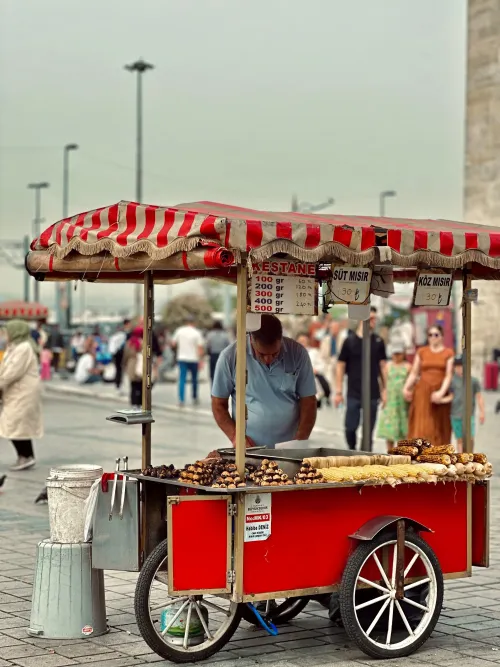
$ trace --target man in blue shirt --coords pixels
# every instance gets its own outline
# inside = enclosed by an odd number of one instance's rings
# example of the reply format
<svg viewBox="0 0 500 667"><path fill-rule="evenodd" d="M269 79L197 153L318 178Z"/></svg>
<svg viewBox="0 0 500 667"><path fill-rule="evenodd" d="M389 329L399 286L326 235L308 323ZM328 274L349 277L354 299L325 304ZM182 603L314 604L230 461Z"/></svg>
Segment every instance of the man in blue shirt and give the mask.
<svg viewBox="0 0 500 667"><path fill-rule="evenodd" d="M273 315L265 314L261 318L261 328L247 336L247 373L246 402L248 415L246 431L246 447L261 446L274 448L276 444L295 439L307 441L316 421L316 389L314 375L308 353L300 344L283 335L281 321ZM236 429L234 420L229 411L229 398L232 404L232 415L235 415L236 395L236 342L222 351L217 363L212 390L212 411L217 424L234 445Z"/></svg>

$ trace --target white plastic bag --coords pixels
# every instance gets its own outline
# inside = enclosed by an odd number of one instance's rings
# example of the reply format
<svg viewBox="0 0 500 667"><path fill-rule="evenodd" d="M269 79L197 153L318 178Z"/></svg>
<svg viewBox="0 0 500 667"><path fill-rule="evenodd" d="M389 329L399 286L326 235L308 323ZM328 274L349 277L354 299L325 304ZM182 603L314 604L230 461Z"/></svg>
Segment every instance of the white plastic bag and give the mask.
<svg viewBox="0 0 500 667"><path fill-rule="evenodd" d="M101 483L101 477L93 483L88 496L85 502L86 511L84 529L84 542L91 542L93 535L93 522L97 501L99 491L99 487Z"/></svg>

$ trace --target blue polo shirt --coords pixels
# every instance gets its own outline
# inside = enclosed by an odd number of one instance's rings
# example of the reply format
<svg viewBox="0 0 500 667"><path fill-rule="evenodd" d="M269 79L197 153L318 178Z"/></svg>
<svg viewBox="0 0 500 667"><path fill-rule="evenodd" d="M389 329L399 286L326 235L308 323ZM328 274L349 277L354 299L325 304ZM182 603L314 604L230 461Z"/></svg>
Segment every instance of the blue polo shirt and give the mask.
<svg viewBox="0 0 500 667"><path fill-rule="evenodd" d="M300 344L289 338L284 337L279 357L269 366L256 359L248 336L247 338L247 363L248 381L246 389L246 401L248 416L246 433L259 446L274 447L278 443L294 439L299 421L300 407L298 402L302 398L316 395L315 377L307 350ZM232 398L232 414L235 415L236 405L235 387L236 383L236 342L222 352L217 363L212 389L212 396L219 398Z"/></svg>

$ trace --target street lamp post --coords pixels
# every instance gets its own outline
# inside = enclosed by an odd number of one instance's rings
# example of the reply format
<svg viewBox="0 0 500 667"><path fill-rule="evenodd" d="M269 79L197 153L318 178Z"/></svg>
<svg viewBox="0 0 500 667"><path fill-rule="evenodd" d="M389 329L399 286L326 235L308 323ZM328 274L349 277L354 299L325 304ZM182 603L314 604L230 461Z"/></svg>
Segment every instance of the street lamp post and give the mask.
<svg viewBox="0 0 500 667"><path fill-rule="evenodd" d="M72 309L72 303L71 282L65 283L56 283L56 303L57 319L64 329L69 329L71 325ZM69 155L71 151L78 150L78 145L74 143L64 145L63 160L63 219L67 218L69 214ZM63 295L65 295L66 307L63 307Z"/></svg>
<svg viewBox="0 0 500 667"><path fill-rule="evenodd" d="M124 67L128 72L137 72L136 101L136 195L136 201L142 204L142 200L143 150L142 95L142 76L146 71L154 69L153 65L145 61L141 58L135 62ZM136 315L140 316L142 308L142 293L141 284L135 285L135 305Z"/></svg>
<svg viewBox="0 0 500 667"><path fill-rule="evenodd" d="M49 187L49 182L37 182L28 184L28 188L35 190L35 217L33 223L33 237L37 239L40 234L40 227L42 222L41 215L41 190ZM34 290L34 299L35 303L39 303L40 296L39 287L39 282L35 279Z"/></svg>
<svg viewBox="0 0 500 667"><path fill-rule="evenodd" d="M382 191L379 196L380 207L379 208L379 213L380 217L385 217L385 202L386 198L392 197L396 197L397 194L396 191L392 191L386 190L388 191Z"/></svg>
<svg viewBox="0 0 500 667"><path fill-rule="evenodd" d="M292 211L294 212L311 213L318 212L333 205L335 203L335 199L331 197L324 202L315 205L308 202L301 202L300 204L295 194L292 198Z"/></svg>

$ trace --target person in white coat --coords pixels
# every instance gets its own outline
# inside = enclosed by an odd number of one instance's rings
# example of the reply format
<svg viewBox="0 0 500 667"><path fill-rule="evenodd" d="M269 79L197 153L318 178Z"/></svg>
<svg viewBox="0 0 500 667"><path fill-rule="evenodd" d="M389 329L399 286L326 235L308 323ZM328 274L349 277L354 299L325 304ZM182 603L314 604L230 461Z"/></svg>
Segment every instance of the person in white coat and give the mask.
<svg viewBox="0 0 500 667"><path fill-rule="evenodd" d="M32 440L43 436L40 377L35 347L28 324L21 320L14 320L6 324L8 343L6 351L0 366L0 390L2 394L3 403L0 415L0 438L10 439L16 449L18 456L17 462L10 470L19 471L34 467L35 459Z"/></svg>

